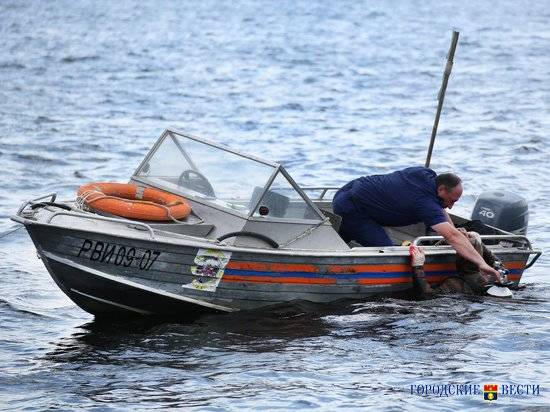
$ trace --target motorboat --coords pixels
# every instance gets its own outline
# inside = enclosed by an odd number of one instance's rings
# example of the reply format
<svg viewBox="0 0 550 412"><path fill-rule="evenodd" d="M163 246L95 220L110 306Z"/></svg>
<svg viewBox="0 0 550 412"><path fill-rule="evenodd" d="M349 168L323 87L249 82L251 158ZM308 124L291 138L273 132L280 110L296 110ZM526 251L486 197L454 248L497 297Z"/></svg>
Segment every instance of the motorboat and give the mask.
<svg viewBox="0 0 550 412"><path fill-rule="evenodd" d="M340 218L332 212L331 196L335 191L335 187L300 187L281 164L243 153L212 141L187 134L174 129L167 129L156 142L126 184L142 192L152 190L183 199L190 206L183 215L173 215L169 212L160 220L138 215L125 216L115 211L94 207L89 190L81 192L76 199L60 201L54 193L24 202L12 219L24 225L35 245L39 256L58 287L82 309L97 316L128 315L164 315L188 318L207 312L229 312L252 309L299 300L322 303L344 300L357 300L403 292L412 289L412 272L407 242L423 246L426 254L425 276L432 285L456 274L455 251L436 236L428 236L423 224L387 229L396 247L362 247L344 242L338 234ZM509 271L509 280L518 285L524 271L535 263L542 251L533 247L526 236L493 227L493 232L481 238ZM451 215L455 224L464 224L468 219Z"/></svg>

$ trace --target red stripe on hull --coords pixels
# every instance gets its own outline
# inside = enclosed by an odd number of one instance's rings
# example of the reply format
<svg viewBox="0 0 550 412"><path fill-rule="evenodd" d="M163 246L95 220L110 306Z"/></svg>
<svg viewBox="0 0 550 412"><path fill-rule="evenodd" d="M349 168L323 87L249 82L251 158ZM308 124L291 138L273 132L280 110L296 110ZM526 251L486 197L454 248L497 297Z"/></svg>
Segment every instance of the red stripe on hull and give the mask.
<svg viewBox="0 0 550 412"><path fill-rule="evenodd" d="M283 263L255 262L245 262L232 260L225 266L229 269L269 272L294 272L321 273L321 268L323 265ZM352 273L378 272L402 272L412 270L409 264L381 264L373 265L361 264L359 265L327 265L324 273L336 274L343 273L349 274ZM435 271L449 271L456 270L456 263L429 263L423 266L426 272ZM505 266L509 269L523 269L525 265L523 262L506 262Z"/></svg>
<svg viewBox="0 0 550 412"><path fill-rule="evenodd" d="M225 274L222 279L225 282L257 283L266 284L298 284L321 285L335 285L339 275L347 275L357 273L369 273L376 272L380 273L405 272L412 272L411 266L403 264L373 265L321 265L286 263L256 262L229 261L226 269L243 270L254 272L272 272L274 277L249 275L245 276ZM435 284L440 283L452 275L430 275L430 273L451 272L456 272L456 263L430 263L423 266L429 282ZM365 278L356 280L356 284L363 285L403 284L412 282L412 277L403 276L394 278ZM333 277L314 278L283 276L276 276L280 273L291 273L293 272L309 273L323 275L332 275ZM524 262L506 262L507 269L524 269ZM507 277L513 281L521 280L521 274L511 274Z"/></svg>

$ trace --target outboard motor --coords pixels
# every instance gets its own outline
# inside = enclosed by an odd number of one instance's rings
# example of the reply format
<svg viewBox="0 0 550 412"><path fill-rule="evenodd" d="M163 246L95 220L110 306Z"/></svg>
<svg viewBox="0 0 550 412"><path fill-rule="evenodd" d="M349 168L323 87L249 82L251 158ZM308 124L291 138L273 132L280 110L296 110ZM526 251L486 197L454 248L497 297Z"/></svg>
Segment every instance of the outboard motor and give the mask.
<svg viewBox="0 0 550 412"><path fill-rule="evenodd" d="M520 235L526 235L528 223L528 205L525 199L511 192L498 190L483 192L478 198L473 208L471 219L478 220L487 225L501 229L505 231Z"/></svg>

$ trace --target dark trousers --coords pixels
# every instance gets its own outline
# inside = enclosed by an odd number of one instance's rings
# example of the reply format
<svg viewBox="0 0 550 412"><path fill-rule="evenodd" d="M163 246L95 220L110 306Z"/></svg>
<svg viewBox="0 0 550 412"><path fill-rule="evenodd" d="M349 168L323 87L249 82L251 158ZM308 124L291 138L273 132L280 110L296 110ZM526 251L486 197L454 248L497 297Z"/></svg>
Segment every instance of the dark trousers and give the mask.
<svg viewBox="0 0 550 412"><path fill-rule="evenodd" d="M335 194L333 202L333 212L341 216L342 220L339 231L339 235L348 243L353 240L364 246L393 246L393 243L382 226L368 216L357 209L349 192L350 187L346 185Z"/></svg>

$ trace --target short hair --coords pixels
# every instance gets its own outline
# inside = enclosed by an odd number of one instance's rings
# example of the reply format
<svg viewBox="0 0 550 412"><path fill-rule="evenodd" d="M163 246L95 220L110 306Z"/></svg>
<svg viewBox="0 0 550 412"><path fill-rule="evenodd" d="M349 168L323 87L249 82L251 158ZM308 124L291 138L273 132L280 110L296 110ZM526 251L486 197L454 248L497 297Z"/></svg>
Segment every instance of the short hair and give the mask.
<svg viewBox="0 0 550 412"><path fill-rule="evenodd" d="M443 185L447 191L451 190L461 183L461 179L456 174L452 173L443 173L436 176L436 188L440 187L439 186Z"/></svg>

